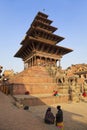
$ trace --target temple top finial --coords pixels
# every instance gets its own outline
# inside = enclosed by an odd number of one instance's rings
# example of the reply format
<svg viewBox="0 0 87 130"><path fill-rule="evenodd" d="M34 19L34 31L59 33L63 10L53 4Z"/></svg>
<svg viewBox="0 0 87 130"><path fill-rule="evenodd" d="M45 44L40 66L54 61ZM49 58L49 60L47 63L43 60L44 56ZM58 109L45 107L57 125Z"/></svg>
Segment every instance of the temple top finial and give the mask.
<svg viewBox="0 0 87 130"><path fill-rule="evenodd" d="M45 11L45 8L43 8L43 11Z"/></svg>

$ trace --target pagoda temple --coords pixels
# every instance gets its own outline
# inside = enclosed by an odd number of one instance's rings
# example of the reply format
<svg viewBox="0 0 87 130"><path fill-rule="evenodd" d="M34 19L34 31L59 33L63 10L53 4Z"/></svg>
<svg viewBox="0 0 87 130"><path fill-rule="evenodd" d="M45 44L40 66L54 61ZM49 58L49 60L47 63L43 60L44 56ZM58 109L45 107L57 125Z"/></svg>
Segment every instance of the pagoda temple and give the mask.
<svg viewBox="0 0 87 130"><path fill-rule="evenodd" d="M24 62L24 69L28 68L32 66L36 66L40 65L45 66L49 66L51 65L56 66L57 64L57 62L59 62L59 66L60 68L60 63L62 56L68 53L72 52L72 49L67 48L56 45L64 39L64 38L53 33L58 29L55 27L54 27L51 25L53 21L49 19L48 20L48 15L41 12L38 12L31 25L29 29L26 33L26 35L24 39L22 40L21 44L22 46L15 55L15 57L17 57L22 58L22 59Z"/></svg>
<svg viewBox="0 0 87 130"><path fill-rule="evenodd" d="M48 18L48 15L41 12L38 12L31 25L29 29L26 33L26 35L24 39L23 39L21 43L21 47L14 56L15 57L21 58L24 62L24 70L21 72L15 75L9 80L10 86L10 92L16 99L17 97L17 95L24 95L24 100L21 102L24 104L34 105L49 104L54 104L60 102L64 102L68 101L68 89L66 89L66 86L61 87L60 83L60 79L58 79L58 74L59 72L62 73L60 61L61 61L62 56L73 51L72 49L67 48L56 45L63 40L64 40L64 38L54 33L57 29L57 28L51 25L53 21ZM54 97L53 94L54 90L58 91L60 94L60 96L61 97ZM66 92L66 96L61 96L64 92L64 95ZM29 94L27 98L26 95L26 94ZM21 101L23 99L22 97ZM59 84L58 82L59 80Z"/></svg>

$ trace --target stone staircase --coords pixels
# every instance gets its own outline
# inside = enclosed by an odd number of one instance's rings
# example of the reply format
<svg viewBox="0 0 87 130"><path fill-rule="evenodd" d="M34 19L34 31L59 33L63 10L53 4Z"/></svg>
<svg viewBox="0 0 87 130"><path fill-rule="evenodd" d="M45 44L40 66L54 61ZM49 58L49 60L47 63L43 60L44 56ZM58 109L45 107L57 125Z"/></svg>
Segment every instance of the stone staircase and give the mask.
<svg viewBox="0 0 87 130"><path fill-rule="evenodd" d="M53 93L53 90L57 88L57 85L54 81L53 77L50 76L45 67L39 66L34 66L32 67L27 69L11 78L10 80L10 84L13 84L13 92L11 93L16 94L23 94L27 91L29 91L30 94L44 94L49 93L47 94L52 93Z"/></svg>

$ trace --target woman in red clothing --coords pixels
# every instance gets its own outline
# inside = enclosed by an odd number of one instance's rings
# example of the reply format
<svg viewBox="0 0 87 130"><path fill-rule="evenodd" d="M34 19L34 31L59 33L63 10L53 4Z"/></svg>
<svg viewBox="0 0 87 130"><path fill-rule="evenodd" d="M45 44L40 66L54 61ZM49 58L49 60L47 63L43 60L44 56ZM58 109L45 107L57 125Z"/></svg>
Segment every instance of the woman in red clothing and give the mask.
<svg viewBox="0 0 87 130"><path fill-rule="evenodd" d="M85 91L84 89L83 95L82 93L83 97L86 97L87 96Z"/></svg>
<svg viewBox="0 0 87 130"><path fill-rule="evenodd" d="M53 96L58 96L58 91L55 91L54 89L53 93L54 91Z"/></svg>

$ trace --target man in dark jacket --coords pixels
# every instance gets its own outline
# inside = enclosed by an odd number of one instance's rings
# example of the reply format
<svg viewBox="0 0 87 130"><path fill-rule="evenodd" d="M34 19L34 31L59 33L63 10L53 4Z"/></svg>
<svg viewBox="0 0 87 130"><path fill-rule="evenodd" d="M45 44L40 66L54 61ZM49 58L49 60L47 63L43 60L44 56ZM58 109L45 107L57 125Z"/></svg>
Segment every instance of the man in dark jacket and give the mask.
<svg viewBox="0 0 87 130"><path fill-rule="evenodd" d="M57 106L57 111L58 109L56 116L56 126L61 127L59 128L63 127L63 112L61 108L61 106Z"/></svg>

